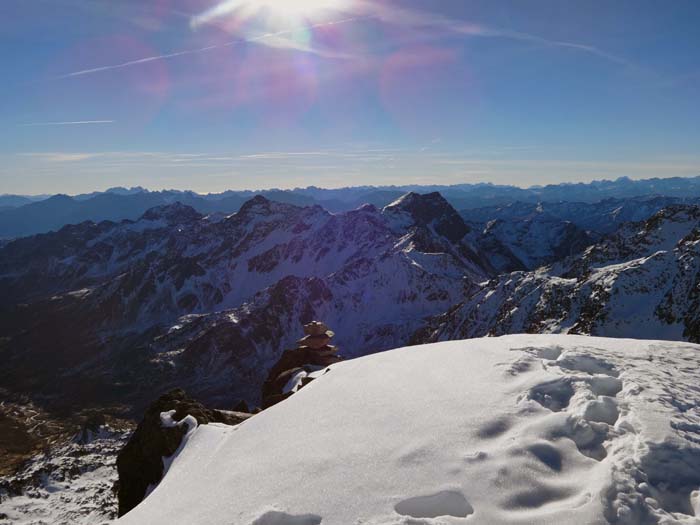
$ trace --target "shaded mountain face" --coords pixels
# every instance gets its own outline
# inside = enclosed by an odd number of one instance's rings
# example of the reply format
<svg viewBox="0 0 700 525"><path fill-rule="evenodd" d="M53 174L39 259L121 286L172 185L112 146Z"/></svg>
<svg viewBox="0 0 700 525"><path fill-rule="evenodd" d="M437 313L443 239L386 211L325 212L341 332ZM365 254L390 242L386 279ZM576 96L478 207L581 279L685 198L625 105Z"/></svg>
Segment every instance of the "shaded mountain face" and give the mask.
<svg viewBox="0 0 700 525"><path fill-rule="evenodd" d="M570 333L622 337L700 341L700 206L672 206L662 210L644 222L626 224L615 234L588 248L580 255L531 272L516 272L494 280L446 313L435 318L415 336L415 341L432 341L514 333Z"/></svg>
<svg viewBox="0 0 700 525"><path fill-rule="evenodd" d="M441 313L491 275L464 236L468 229L455 210L437 195L416 196L381 211L370 205L343 214L332 214L317 206L301 207L256 197L246 202L236 214L211 219L180 203L150 209L135 221L84 223L8 243L0 251L1 360L0 384L16 390L34 392L69 403L77 398L139 402L152 397L154 389L197 383L192 392L222 405L244 398L254 403L266 368L299 336L300 323L321 317L337 329L337 342L347 355L362 355L400 345L429 317Z"/></svg>

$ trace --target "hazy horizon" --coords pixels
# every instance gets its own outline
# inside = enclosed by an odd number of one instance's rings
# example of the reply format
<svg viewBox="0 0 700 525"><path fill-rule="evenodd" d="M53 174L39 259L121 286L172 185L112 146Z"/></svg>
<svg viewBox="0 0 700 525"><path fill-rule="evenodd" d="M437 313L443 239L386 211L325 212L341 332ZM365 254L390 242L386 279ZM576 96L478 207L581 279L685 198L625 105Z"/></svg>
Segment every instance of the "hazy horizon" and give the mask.
<svg viewBox="0 0 700 525"><path fill-rule="evenodd" d="M636 177L622 176L615 178L594 179L583 181L579 180L556 182L545 184L522 185L514 184L502 184L486 181L443 183L434 183L378 184L364 184L337 186L320 186L314 185L287 187L262 187L254 188L250 187L230 188L219 191L202 192L187 188L160 187L160 188L146 187L142 185L128 186L106 186L77 193L59 192L54 193L46 192L29 194L13 193L0 193L0 197L13 196L36 198L41 197L49 197L58 195L77 196L98 193L105 193L111 190L142 190L146 192L191 192L199 195L220 194L227 192L246 192L250 193L274 191L303 191L313 188L321 190L348 190L365 188L381 190L386 189L412 187L449 187L490 185L496 187L512 187L524 190L543 188L548 186L602 183L613 183L622 179L638 182L658 179L660 180L676 178L690 179L699 178L700 174L694 175L659 177Z"/></svg>

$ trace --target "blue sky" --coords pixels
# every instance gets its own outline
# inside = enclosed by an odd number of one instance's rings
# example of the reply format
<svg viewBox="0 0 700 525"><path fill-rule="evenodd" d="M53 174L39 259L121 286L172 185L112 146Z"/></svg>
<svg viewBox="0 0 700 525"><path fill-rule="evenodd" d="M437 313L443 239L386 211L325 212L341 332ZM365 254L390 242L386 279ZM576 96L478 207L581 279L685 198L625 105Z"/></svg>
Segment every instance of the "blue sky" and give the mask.
<svg viewBox="0 0 700 525"><path fill-rule="evenodd" d="M121 185L217 192L227 189L374 184L489 182L522 186L628 176L635 178L700 175L700 2L692 0L481 1L275 0L3 0L0 4L0 57L4 68L0 88L0 193L80 193Z"/></svg>

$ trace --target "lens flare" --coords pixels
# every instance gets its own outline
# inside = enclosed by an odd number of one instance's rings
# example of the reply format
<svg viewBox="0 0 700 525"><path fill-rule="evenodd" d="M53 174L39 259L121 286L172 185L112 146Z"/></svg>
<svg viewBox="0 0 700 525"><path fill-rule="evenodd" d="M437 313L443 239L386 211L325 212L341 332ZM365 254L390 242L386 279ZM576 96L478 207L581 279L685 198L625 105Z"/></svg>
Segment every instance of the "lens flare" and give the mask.
<svg viewBox="0 0 700 525"><path fill-rule="evenodd" d="M248 3L258 6L261 9L269 10L271 13L283 16L302 17L306 17L313 18L319 11L330 10L339 10L344 2L341 0L253 0Z"/></svg>
<svg viewBox="0 0 700 525"><path fill-rule="evenodd" d="M222 18L232 16L248 19L261 17L281 23L297 23L301 21L317 22L324 20L327 16L347 9L353 0L224 0L193 18L192 23L193 28L210 23Z"/></svg>

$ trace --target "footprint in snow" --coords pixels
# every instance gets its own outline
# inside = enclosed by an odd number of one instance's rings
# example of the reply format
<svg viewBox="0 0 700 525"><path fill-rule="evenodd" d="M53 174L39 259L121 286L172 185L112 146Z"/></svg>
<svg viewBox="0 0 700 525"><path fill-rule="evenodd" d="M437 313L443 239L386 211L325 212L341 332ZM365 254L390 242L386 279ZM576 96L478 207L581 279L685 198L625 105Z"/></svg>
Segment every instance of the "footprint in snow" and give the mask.
<svg viewBox="0 0 700 525"><path fill-rule="evenodd" d="M322 520L320 516L312 514L296 515L292 515L284 512L276 511L268 511L252 522L251 525L317 525L321 524Z"/></svg>

